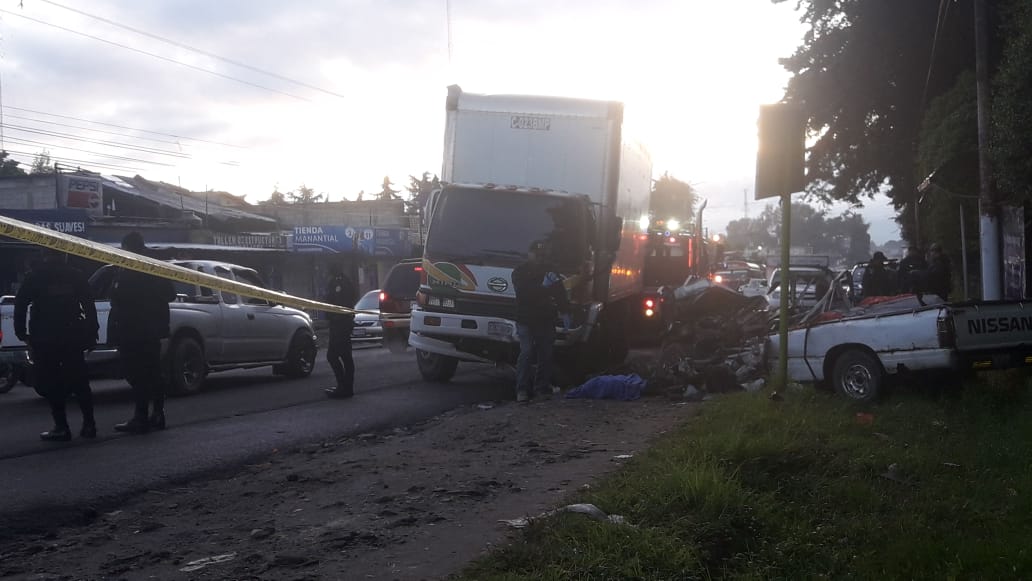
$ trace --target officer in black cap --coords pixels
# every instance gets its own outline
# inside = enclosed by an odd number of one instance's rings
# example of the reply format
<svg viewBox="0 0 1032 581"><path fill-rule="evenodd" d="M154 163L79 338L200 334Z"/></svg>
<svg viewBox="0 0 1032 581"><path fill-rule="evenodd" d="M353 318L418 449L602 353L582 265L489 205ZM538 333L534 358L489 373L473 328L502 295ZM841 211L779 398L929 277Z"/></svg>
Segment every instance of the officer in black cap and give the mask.
<svg viewBox="0 0 1032 581"><path fill-rule="evenodd" d="M41 263L28 274L16 296L14 316L15 335L28 344L32 355L38 389L49 401L54 424L53 428L40 434L41 439L48 441L70 441L71 433L66 415L65 404L70 394L74 394L82 413L83 419L80 435L85 438L96 438L93 401L84 353L96 345L99 326L94 302L88 280L82 272L66 264L66 254L46 248ZM26 315L30 315L27 328Z"/></svg>
<svg viewBox="0 0 1032 581"><path fill-rule="evenodd" d="M166 428L164 381L161 371L161 340L170 336L170 318L169 303L175 300L176 296L172 281L128 269L121 269L117 274L111 293L111 308L108 319L108 342L118 347L119 355L126 378L132 389L135 402L134 415L128 421L114 425L116 431L137 434L145 433L153 429L160 430ZM131 232L122 239L122 249L138 254L145 254L146 248L142 234Z"/></svg>

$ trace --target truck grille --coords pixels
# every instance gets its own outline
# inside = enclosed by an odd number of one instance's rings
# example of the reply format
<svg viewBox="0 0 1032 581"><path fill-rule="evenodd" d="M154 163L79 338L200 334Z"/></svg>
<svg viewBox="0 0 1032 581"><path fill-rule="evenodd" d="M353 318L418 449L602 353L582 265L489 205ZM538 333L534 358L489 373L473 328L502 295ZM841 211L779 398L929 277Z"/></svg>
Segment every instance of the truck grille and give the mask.
<svg viewBox="0 0 1032 581"><path fill-rule="evenodd" d="M516 311L515 302L510 299L506 300L497 300L463 297L454 297L455 303L455 308L446 308L425 304L422 308L427 312L454 313L471 316L494 317L503 318L511 320L515 319Z"/></svg>

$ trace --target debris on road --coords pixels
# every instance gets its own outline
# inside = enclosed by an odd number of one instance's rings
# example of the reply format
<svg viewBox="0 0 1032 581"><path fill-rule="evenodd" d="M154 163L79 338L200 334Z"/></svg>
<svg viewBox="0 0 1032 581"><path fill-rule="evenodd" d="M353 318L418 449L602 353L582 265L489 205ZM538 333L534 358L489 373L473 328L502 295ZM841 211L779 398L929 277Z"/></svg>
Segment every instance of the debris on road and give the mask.
<svg viewBox="0 0 1032 581"><path fill-rule="evenodd" d="M200 570L208 566L222 563L230 561L236 558L237 554L238 553L232 552L204 558L189 562L184 567L180 568L180 572L191 572Z"/></svg>

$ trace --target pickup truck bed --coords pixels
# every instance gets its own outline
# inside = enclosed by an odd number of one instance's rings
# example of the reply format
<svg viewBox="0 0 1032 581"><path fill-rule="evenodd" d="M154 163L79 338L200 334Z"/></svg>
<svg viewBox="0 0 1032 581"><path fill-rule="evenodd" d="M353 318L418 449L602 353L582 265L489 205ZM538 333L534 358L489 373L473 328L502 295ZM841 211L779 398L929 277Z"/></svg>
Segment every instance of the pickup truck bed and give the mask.
<svg viewBox="0 0 1032 581"><path fill-rule="evenodd" d="M893 300L856 308L844 313L829 313L822 321L791 330L788 335L788 375L790 380L816 383L829 382L839 392L853 399L867 401L876 398L887 376L907 371L961 371L1005 368L1032 364L1032 303L999 301L946 304L925 296L924 304L911 294ZM772 368L776 363L779 340L775 334L768 339L768 355Z"/></svg>

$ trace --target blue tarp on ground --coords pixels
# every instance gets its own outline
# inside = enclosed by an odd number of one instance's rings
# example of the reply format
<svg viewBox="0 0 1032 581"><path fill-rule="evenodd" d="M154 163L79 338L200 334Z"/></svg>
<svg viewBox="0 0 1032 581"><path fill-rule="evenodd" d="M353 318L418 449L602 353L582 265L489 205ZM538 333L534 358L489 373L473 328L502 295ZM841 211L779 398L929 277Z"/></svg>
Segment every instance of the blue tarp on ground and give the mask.
<svg viewBox="0 0 1032 581"><path fill-rule="evenodd" d="M595 377L565 394L565 398L610 399L629 401L639 399L646 386L646 381L636 374L629 375L608 375Z"/></svg>

